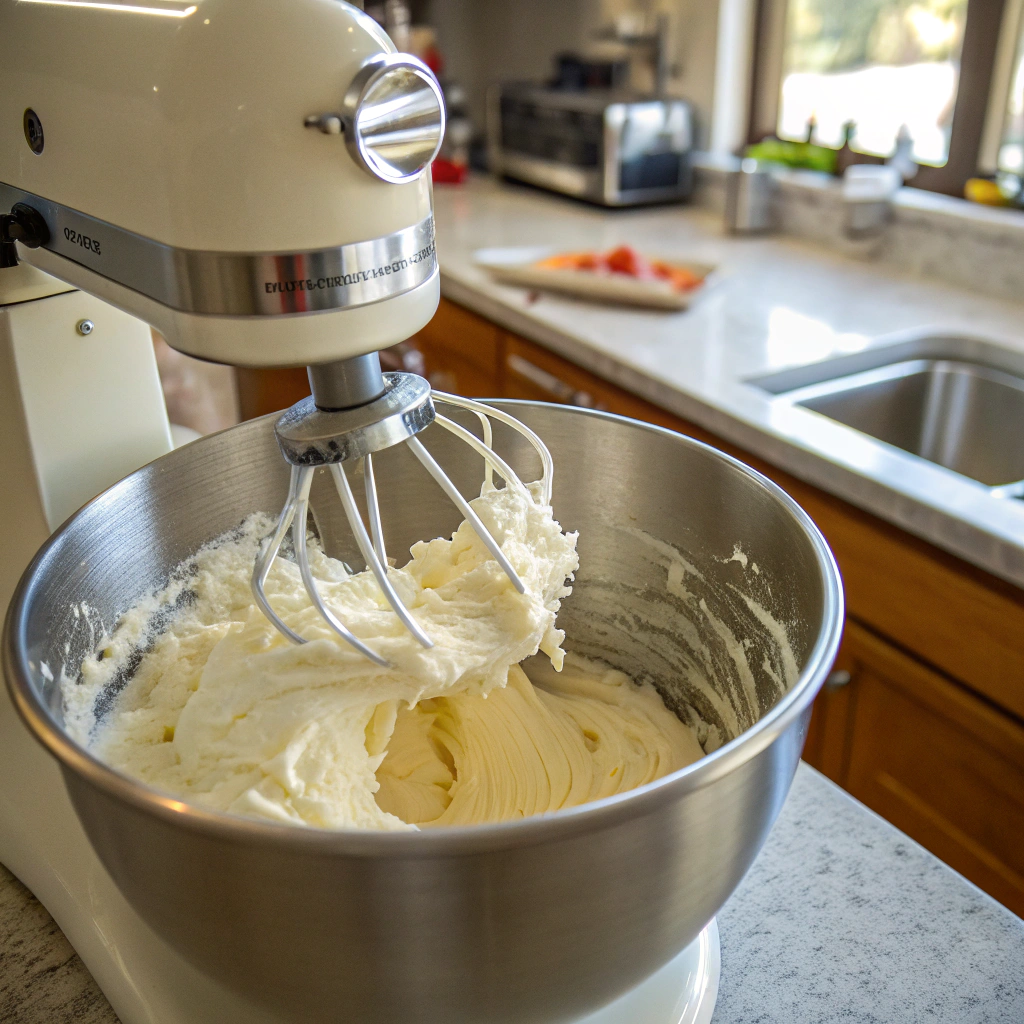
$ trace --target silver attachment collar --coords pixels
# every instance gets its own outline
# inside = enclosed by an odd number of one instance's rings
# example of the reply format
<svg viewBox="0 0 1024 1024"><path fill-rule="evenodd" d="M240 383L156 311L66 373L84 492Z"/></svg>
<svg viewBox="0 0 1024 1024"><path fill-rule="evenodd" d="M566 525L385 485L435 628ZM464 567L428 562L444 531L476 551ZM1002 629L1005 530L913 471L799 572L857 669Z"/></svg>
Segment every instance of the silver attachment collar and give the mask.
<svg viewBox="0 0 1024 1024"><path fill-rule="evenodd" d="M380 398L358 407L334 411L320 410L310 396L285 411L275 426L276 437L286 460L294 466L324 466L359 458L390 447L419 433L435 420L435 412L429 383L418 375L400 372L387 372L384 376L386 390Z"/></svg>
<svg viewBox="0 0 1024 1024"><path fill-rule="evenodd" d="M219 252L174 248L0 182L0 213L19 203L29 204L40 214L51 235L43 247L100 275L181 312L222 316L276 316L309 313L362 306L406 293L428 280L437 268L432 214L416 224L375 239L347 243L333 248L300 252Z"/></svg>

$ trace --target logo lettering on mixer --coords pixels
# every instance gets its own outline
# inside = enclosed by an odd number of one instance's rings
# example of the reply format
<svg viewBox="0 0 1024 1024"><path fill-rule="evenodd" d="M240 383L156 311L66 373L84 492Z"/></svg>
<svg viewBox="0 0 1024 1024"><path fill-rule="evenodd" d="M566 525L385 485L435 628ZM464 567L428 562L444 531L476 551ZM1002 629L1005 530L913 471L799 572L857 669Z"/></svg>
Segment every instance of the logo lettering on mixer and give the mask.
<svg viewBox="0 0 1024 1024"><path fill-rule="evenodd" d="M63 234L68 241L98 255L102 255L101 250L101 244L99 240L83 234L71 228L65 227L63 230Z"/></svg>
<svg viewBox="0 0 1024 1024"><path fill-rule="evenodd" d="M433 257L435 250L434 242L430 243L410 257L396 260L378 267L344 274L313 278L265 282L265 290L268 294L326 290L361 284L366 282L400 273L410 267Z"/></svg>

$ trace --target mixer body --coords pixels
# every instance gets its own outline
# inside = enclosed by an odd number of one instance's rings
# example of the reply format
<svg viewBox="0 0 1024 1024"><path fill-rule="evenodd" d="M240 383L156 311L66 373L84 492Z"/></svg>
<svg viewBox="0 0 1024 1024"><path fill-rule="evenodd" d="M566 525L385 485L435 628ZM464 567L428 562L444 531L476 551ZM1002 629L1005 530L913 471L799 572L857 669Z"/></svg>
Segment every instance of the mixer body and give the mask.
<svg viewBox="0 0 1024 1024"><path fill-rule="evenodd" d="M412 335L432 317L440 297L428 167L443 139L446 113L439 85L426 65L399 52L371 17L339 0L220 0L86 3L75 0L0 0L0 37L17 41L5 67L10 84L0 95L0 161L0 275L30 267L81 289L158 328L171 345L193 356L236 365L309 365L312 397L291 419L311 422L332 462L341 462L380 415L402 422L409 437L434 417L428 384L421 414L383 409L395 391L382 375L376 350ZM407 625L416 628L387 584L382 541L372 563L389 600ZM304 539L303 481L283 514ZM259 606L282 628L265 598L258 570L252 584ZM325 609L325 619L350 643L353 635ZM372 492L371 449L360 453ZM357 432L347 430L352 410L363 410ZM15 374L23 393L40 386ZM334 433L324 436L324 421L339 421ZM101 444L84 462L103 460ZM306 585L319 608L315 584Z"/></svg>
<svg viewBox="0 0 1024 1024"><path fill-rule="evenodd" d="M689 438L606 414L533 403L497 403L545 438L555 462L553 508L565 530L579 530L580 571L559 615L569 648L657 684L670 707L709 706L693 683L705 663L728 663L699 649L719 635L701 620L701 602L750 643L757 700L746 705L722 673L711 680L722 700L736 704L742 733L687 769L626 794L551 815L495 825L388 833L304 829L213 813L150 790L100 763L63 733L58 679L62 664L74 673L97 628L109 628L124 608L165 581L172 566L255 509L277 510L289 485L268 418L195 442L125 479L71 520L35 559L15 598L4 636L4 667L16 704L34 733L58 759L79 818L110 875L144 920L198 969L288 1021L424 1022L510 1024L568 1021L630 989L686 946L718 911L755 858L784 801L802 749L812 702L834 658L842 620L841 588L834 561L810 520L782 491L741 464ZM376 466L384 528L396 555L423 536L447 535L461 517L403 444L383 453ZM480 458L437 424L419 435L465 494L480 486ZM325 472L316 480L311 499L325 545L336 558L359 559ZM779 692L777 651L743 596L761 603L786 629L799 676L784 694ZM506 431L496 446L525 480L538 473L538 457L525 440ZM689 598L672 583L672 547L680 552ZM96 612L85 624L71 611L84 597ZM738 540L756 573L730 557Z"/></svg>

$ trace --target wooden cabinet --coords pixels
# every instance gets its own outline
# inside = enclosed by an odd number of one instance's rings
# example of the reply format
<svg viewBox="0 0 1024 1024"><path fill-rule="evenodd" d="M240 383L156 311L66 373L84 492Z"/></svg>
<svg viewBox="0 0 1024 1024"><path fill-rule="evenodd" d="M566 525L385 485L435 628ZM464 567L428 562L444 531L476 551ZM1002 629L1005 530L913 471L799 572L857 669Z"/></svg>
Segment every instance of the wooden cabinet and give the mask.
<svg viewBox="0 0 1024 1024"><path fill-rule="evenodd" d="M235 372L240 414L242 421L285 409L309 395L310 389L306 368L302 367L280 369L236 368Z"/></svg>
<svg viewBox="0 0 1024 1024"><path fill-rule="evenodd" d="M470 397L500 397L500 332L496 325L454 304L442 300L442 305L434 319L409 341L422 353L427 377L436 389Z"/></svg>
<svg viewBox="0 0 1024 1024"><path fill-rule="evenodd" d="M855 622L848 622L837 670L848 673L848 683L823 693L816 704L804 756L848 791L1020 915L1024 913L1024 726Z"/></svg>

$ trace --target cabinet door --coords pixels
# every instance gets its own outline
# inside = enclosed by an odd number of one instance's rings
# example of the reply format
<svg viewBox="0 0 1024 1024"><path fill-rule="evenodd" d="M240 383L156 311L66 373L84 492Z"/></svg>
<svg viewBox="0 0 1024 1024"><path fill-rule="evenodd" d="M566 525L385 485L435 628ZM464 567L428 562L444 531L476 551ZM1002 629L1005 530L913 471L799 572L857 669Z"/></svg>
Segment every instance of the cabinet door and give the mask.
<svg viewBox="0 0 1024 1024"><path fill-rule="evenodd" d="M306 368L249 368L239 367L234 370L239 401L240 419L246 420L285 409L309 395L310 389Z"/></svg>
<svg viewBox="0 0 1024 1024"><path fill-rule="evenodd" d="M499 393L499 330L496 325L443 298L434 319L408 341L422 353L425 374L436 389L470 397L497 397Z"/></svg>
<svg viewBox="0 0 1024 1024"><path fill-rule="evenodd" d="M842 781L848 791L1017 913L1024 914L1024 728L967 691L851 622L844 643L844 662L851 672L848 753Z"/></svg>
<svg viewBox="0 0 1024 1024"><path fill-rule="evenodd" d="M802 756L805 761L839 785L845 786L849 755L850 725L853 691L850 685L857 664L850 653L848 640L844 640L835 664L813 706L811 721Z"/></svg>

